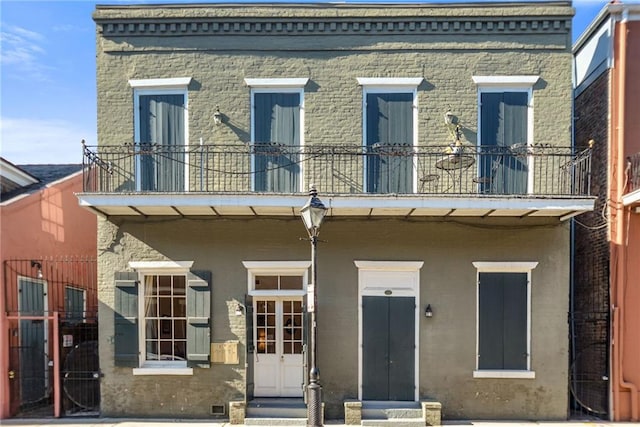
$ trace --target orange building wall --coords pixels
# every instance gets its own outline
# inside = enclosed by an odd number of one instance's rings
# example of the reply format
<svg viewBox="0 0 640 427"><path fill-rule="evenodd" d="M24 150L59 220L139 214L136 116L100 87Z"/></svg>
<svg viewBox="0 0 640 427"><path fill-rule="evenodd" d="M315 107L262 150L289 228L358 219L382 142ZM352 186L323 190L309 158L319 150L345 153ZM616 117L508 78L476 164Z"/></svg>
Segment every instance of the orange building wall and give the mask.
<svg viewBox="0 0 640 427"><path fill-rule="evenodd" d="M617 22L614 43L614 57L615 63L612 86L613 99L612 106L612 131L609 157L610 161L611 285L611 299L613 308L612 375L613 414L616 421L638 421L640 414L640 312L640 227L640 214L634 213L631 207L622 205L622 196L627 190L627 156L640 151L640 81L637 77L640 73L640 22L636 21Z"/></svg>
<svg viewBox="0 0 640 427"><path fill-rule="evenodd" d="M29 260L41 260L65 257L97 258L97 218L94 214L79 207L75 194L82 191L82 173L52 184L33 193L16 197L13 201L0 207L0 283L1 287L0 300L0 372L7 373L9 369L9 331L10 325L6 317L8 311L17 310L17 292L16 271L10 271L12 264L7 260L16 259L26 260L20 264L30 267ZM10 417L9 400L9 381L6 375L0 375L0 419ZM49 284L49 300L56 301L64 301L64 286L55 287ZM87 292L86 299L90 301L97 298L94 289ZM47 280L47 262L43 261L43 279ZM50 304L49 310L61 310L59 302L55 305ZM67 275L78 274L70 270L62 275L62 280L66 280ZM31 277L36 277L37 269L33 269Z"/></svg>

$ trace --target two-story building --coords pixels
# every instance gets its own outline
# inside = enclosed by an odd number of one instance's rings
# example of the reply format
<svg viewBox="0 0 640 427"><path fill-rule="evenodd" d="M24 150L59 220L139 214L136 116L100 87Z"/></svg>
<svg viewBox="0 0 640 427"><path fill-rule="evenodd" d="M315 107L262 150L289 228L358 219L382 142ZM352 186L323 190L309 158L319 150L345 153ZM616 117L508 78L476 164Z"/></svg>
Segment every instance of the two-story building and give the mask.
<svg viewBox="0 0 640 427"><path fill-rule="evenodd" d="M232 422L259 415L258 407L302 404L308 369L309 335L308 321L311 255L299 212L313 183L327 209L317 253L317 357L326 419L346 417L347 423L388 416L387 408L420 409L420 402L440 403L444 418L565 419L568 412L568 372L569 218L594 208L588 189L590 151L572 148L572 104L571 3L562 1L503 4L255 4L98 6L94 14L97 32L98 146L85 148L85 188L78 201L98 215L101 385L103 415L204 417L230 414Z"/></svg>

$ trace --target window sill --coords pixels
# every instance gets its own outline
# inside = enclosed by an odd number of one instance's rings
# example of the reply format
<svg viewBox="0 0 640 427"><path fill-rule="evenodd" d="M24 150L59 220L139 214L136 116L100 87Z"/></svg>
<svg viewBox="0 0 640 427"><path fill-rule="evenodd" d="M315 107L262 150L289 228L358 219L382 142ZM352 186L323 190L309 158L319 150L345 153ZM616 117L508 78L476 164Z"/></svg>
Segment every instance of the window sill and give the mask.
<svg viewBox="0 0 640 427"><path fill-rule="evenodd" d="M185 367L175 368L146 367L141 368L133 368L133 376L158 375L172 375L188 376L193 375L193 369Z"/></svg>
<svg viewBox="0 0 640 427"><path fill-rule="evenodd" d="M487 378L510 379L535 379L535 371L519 370L476 370L472 372L474 378Z"/></svg>

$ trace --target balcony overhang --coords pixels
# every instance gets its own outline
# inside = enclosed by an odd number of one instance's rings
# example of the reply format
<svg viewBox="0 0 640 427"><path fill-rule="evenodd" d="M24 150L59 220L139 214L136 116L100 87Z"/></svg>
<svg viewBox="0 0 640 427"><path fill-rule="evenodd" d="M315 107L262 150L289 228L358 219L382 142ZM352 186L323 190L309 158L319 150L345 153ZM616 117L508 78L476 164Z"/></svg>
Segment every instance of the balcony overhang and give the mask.
<svg viewBox="0 0 640 427"><path fill-rule="evenodd" d="M563 221L579 214L594 210L595 197L580 197L562 198L519 196L480 196L466 197L458 195L454 197L428 195L329 195L325 194L319 196L329 209L330 216L359 217L547 217L556 217ZM223 217L244 216L299 216L299 210L307 200L307 195L259 194L195 194L191 193L131 194L79 193L79 205L106 217L117 216L180 216L184 217L199 216Z"/></svg>
<svg viewBox="0 0 640 427"><path fill-rule="evenodd" d="M637 212L640 207L640 189L636 189L638 190L633 191L622 196L623 205L625 206L629 206L634 207Z"/></svg>

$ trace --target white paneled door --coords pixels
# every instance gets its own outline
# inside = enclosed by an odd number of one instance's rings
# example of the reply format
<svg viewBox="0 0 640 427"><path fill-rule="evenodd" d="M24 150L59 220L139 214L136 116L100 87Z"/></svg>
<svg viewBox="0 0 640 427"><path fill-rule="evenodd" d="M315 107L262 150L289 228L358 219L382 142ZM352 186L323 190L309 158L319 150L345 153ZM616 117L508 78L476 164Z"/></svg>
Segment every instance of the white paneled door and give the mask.
<svg viewBox="0 0 640 427"><path fill-rule="evenodd" d="M254 299L254 334L256 346L254 380L255 384L254 395L258 397L302 397L303 369L303 314L301 298L281 297Z"/></svg>

